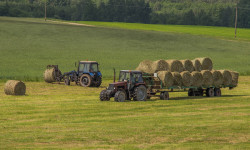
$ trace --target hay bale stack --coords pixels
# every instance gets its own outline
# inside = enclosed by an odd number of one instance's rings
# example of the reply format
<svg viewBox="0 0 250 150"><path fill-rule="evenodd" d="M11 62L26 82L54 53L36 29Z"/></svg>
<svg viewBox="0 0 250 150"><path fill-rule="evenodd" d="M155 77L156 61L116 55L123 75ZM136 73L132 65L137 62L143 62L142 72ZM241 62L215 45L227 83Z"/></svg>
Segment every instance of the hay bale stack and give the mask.
<svg viewBox="0 0 250 150"><path fill-rule="evenodd" d="M194 71L195 71L194 65L193 64L191 60L180 60L183 65L185 71L189 71L190 73Z"/></svg>
<svg viewBox="0 0 250 150"><path fill-rule="evenodd" d="M171 72L171 73L173 77L173 82L174 80L173 85L176 86L182 86L182 77L179 72Z"/></svg>
<svg viewBox="0 0 250 150"><path fill-rule="evenodd" d="M237 86L238 84L239 73L238 72L230 71L230 72L232 76L232 85Z"/></svg>
<svg viewBox="0 0 250 150"><path fill-rule="evenodd" d="M232 77L231 73L227 70L217 70L220 71L222 73L223 77L223 84L227 86L232 84Z"/></svg>
<svg viewBox="0 0 250 150"><path fill-rule="evenodd" d="M185 72L181 72L180 74L182 78L182 85L187 87L192 85L192 76L190 72L188 71L183 71Z"/></svg>
<svg viewBox="0 0 250 150"><path fill-rule="evenodd" d="M213 73L212 75L211 71L207 70L202 70L201 72L203 79L203 86L212 86L213 84Z"/></svg>
<svg viewBox="0 0 250 150"><path fill-rule="evenodd" d="M203 70L210 70L210 72L213 68L213 64L211 59L207 57L203 57L205 58L196 58L196 60L200 61L202 67L200 68Z"/></svg>
<svg viewBox="0 0 250 150"><path fill-rule="evenodd" d="M4 89L5 94L8 95L25 95L26 89L26 88L25 84L21 81L14 80L10 80L6 82Z"/></svg>
<svg viewBox="0 0 250 150"><path fill-rule="evenodd" d="M152 66L153 62L149 60L145 60L141 62L140 63L139 65L136 69L136 70L141 71L147 73L154 73L152 69Z"/></svg>
<svg viewBox="0 0 250 150"><path fill-rule="evenodd" d="M44 78L45 82L50 83L57 81L56 80L56 76L55 69L53 68L49 69L46 69L44 73Z"/></svg>
<svg viewBox="0 0 250 150"><path fill-rule="evenodd" d="M167 65L168 63L167 70L167 71L174 72L179 72L179 73L183 71L184 70L183 63L182 65L181 61L177 60L166 60Z"/></svg>
<svg viewBox="0 0 250 150"><path fill-rule="evenodd" d="M202 70L202 66L199 60L195 59L193 60L192 61L193 65L195 69L195 71L201 71Z"/></svg>
<svg viewBox="0 0 250 150"><path fill-rule="evenodd" d="M195 71L191 73L192 77L192 86L201 87L203 84L203 78L201 73L197 71Z"/></svg>
<svg viewBox="0 0 250 150"><path fill-rule="evenodd" d="M220 71L212 70L211 72L213 75L213 85L218 87L219 86L223 84L223 76L221 72Z"/></svg>
<svg viewBox="0 0 250 150"><path fill-rule="evenodd" d="M158 61L154 61L152 64L152 69L153 73L155 73L159 71L167 71L168 67L168 65L165 60L156 60Z"/></svg>
<svg viewBox="0 0 250 150"><path fill-rule="evenodd" d="M165 71L159 71L158 74L158 76L163 83L163 86L168 87L174 86L173 85L174 81L173 74L172 76L171 72Z"/></svg>

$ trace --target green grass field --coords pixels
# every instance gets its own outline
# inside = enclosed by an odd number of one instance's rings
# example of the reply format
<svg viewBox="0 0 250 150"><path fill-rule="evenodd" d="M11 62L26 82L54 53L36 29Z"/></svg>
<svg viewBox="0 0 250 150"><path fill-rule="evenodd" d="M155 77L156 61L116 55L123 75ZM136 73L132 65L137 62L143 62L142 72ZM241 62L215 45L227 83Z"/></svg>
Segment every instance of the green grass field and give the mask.
<svg viewBox="0 0 250 150"><path fill-rule="evenodd" d="M0 92L0 149L27 148L59 148L70 149L68 148L83 149L146 149L150 150L155 149L250 149L250 132L249 123L250 105L249 101L250 95L250 76L246 77L241 77L239 87L233 90L226 89L222 91L223 96L219 98L195 97L187 97L187 93L170 93L170 100L166 101L156 98L143 102L132 102L118 103L113 100L104 102L99 101L99 93L110 81L106 79L101 88L85 88L73 85L69 86L54 84L47 84L43 82L27 82L27 96L7 96ZM0 83L0 91L3 91L3 83Z"/></svg>
<svg viewBox="0 0 250 150"><path fill-rule="evenodd" d="M57 24L50 22L45 22L41 19L19 18L0 17L0 49L1 53L0 58L2 65L0 65L0 77L2 80L11 79L19 79L29 81L33 81L42 80L43 71L48 64L58 64L60 68L63 72L74 70L74 62L80 60L96 60L101 64L101 68L104 78L112 78L112 68L121 69L128 69L132 70L136 68L140 61L147 59L151 60L166 59L193 59L197 57L202 57L207 56L213 59L215 69L228 69L237 71L244 75L250 75L250 63L249 59L250 53L250 43L242 41L231 41L199 35L181 34L154 31L140 30L117 29L98 27L89 27L61 24Z"/></svg>

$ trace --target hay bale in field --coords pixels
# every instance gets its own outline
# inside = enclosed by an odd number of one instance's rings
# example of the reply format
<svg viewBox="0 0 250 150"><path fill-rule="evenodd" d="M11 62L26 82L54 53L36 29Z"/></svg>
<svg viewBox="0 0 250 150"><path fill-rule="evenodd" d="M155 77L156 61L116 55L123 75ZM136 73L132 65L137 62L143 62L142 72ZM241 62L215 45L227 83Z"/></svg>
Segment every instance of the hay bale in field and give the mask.
<svg viewBox="0 0 250 150"><path fill-rule="evenodd" d="M238 85L239 73L234 71L230 71L230 72L232 76L232 85L237 86Z"/></svg>
<svg viewBox="0 0 250 150"><path fill-rule="evenodd" d="M201 87L203 84L203 78L201 73L197 71L195 71L191 73L192 77L192 86Z"/></svg>
<svg viewBox="0 0 250 150"><path fill-rule="evenodd" d="M195 69L195 71L201 71L202 70L202 66L199 60L195 59L193 60L192 61L193 65Z"/></svg>
<svg viewBox="0 0 250 150"><path fill-rule="evenodd" d="M155 73L159 71L167 71L168 67L168 65L165 60L156 60L158 61L154 61L152 64L152 69L153 73Z"/></svg>
<svg viewBox="0 0 250 150"><path fill-rule="evenodd" d="M167 71L174 72L179 72L179 73L183 71L184 70L183 63L182 65L181 61L177 60L166 60L167 64L168 64L167 69Z"/></svg>
<svg viewBox="0 0 250 150"><path fill-rule="evenodd" d="M25 84L21 81L14 80L10 80L6 82L4 89L5 94L8 95L25 95L26 89L26 88Z"/></svg>
<svg viewBox="0 0 250 150"><path fill-rule="evenodd" d="M216 70L212 70L211 72L213 75L213 85L218 87L219 86L223 84L223 76L221 72Z"/></svg>
<svg viewBox="0 0 250 150"><path fill-rule="evenodd" d="M201 65L201 69L204 70L210 70L210 72L213 68L213 64L211 59L207 57L203 57L205 58L196 58L196 60L200 61Z"/></svg>
<svg viewBox="0 0 250 150"><path fill-rule="evenodd" d="M171 73L173 77L173 82L174 80L173 85L176 86L182 86L182 77L179 72L171 72Z"/></svg>
<svg viewBox="0 0 250 150"><path fill-rule="evenodd" d="M44 78L45 82L50 83L57 81L56 80L56 76L55 69L53 68L49 68L51 69L46 69L44 73Z"/></svg>
<svg viewBox="0 0 250 150"><path fill-rule="evenodd" d="M173 74L172 76L171 72L167 71L159 71L158 74L158 76L163 83L163 84L165 87L169 87L173 86L174 81Z"/></svg>
<svg viewBox="0 0 250 150"><path fill-rule="evenodd" d="M190 73L194 71L195 69L193 64L191 60L180 60L180 61L183 65L185 71L189 71Z"/></svg>
<svg viewBox="0 0 250 150"><path fill-rule="evenodd" d="M182 78L182 85L187 87L192 85L192 76L190 72L188 71L183 71L185 72L181 72L180 74Z"/></svg>
<svg viewBox="0 0 250 150"><path fill-rule="evenodd" d="M203 86L212 86L213 84L213 73L212 75L211 71L207 70L202 70L201 72L203 79Z"/></svg>
<svg viewBox="0 0 250 150"><path fill-rule="evenodd" d="M231 73L227 70L217 70L220 71L222 73L223 77L223 84L227 86L232 84L232 77Z"/></svg>

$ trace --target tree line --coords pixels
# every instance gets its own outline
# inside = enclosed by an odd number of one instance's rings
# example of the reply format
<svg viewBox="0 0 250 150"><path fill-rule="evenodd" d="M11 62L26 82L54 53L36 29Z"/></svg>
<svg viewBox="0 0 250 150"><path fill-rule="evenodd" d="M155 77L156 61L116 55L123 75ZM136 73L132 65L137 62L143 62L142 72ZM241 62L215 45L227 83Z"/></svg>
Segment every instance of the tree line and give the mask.
<svg viewBox="0 0 250 150"><path fill-rule="evenodd" d="M25 17L44 17L45 1L46 3L47 13L47 17L66 20L83 21L98 21L121 22L131 22L159 24L168 24L191 25L222 26L233 27L235 23L236 6L234 0L228 1L221 0L205 1L196 0L199 2L177 0L173 1L151 0L78 0L0 0L0 16ZM250 0L240 0L237 6L238 10L238 27L250 28Z"/></svg>

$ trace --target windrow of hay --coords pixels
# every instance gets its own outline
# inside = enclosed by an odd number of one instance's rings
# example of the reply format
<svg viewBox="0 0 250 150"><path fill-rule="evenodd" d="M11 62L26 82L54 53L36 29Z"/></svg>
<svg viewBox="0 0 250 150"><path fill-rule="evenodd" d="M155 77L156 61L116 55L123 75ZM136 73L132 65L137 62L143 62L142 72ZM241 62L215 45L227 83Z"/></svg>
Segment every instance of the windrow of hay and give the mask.
<svg viewBox="0 0 250 150"><path fill-rule="evenodd" d="M49 69L46 69L44 73L44 78L45 82L50 83L57 81L56 80L56 78L55 69L53 68Z"/></svg>
<svg viewBox="0 0 250 150"><path fill-rule="evenodd" d="M167 71L168 65L168 63L164 60L156 60L158 61L154 61L152 64L152 72L155 73L159 71Z"/></svg>
<svg viewBox="0 0 250 150"><path fill-rule="evenodd" d="M210 70L210 72L213 68L213 64L211 59L207 57L203 57L205 58L196 58L196 60L200 61L202 71L203 70Z"/></svg>
<svg viewBox="0 0 250 150"><path fill-rule="evenodd" d="M190 73L194 71L195 71L194 65L193 64L191 60L185 59L187 60L180 60L180 61L183 65L185 71L189 71Z"/></svg>
<svg viewBox="0 0 250 150"><path fill-rule="evenodd" d="M232 77L231 73L227 70L217 70L220 71L222 73L223 77L223 84L227 86L232 84Z"/></svg>
<svg viewBox="0 0 250 150"><path fill-rule="evenodd" d="M173 74L172 76L171 72L165 71L159 71L158 74L158 76L163 83L163 86L168 87L174 86L173 85L174 81Z"/></svg>
<svg viewBox="0 0 250 150"><path fill-rule="evenodd" d="M167 64L168 64L167 69L167 71L174 72L179 72L179 73L183 71L184 70L183 63L182 65L181 61L177 60L166 60Z"/></svg>
<svg viewBox="0 0 250 150"><path fill-rule="evenodd" d="M25 95L26 91L26 87L25 84L21 81L14 80L10 80L6 82L4 89L4 91L6 95Z"/></svg>
<svg viewBox="0 0 250 150"><path fill-rule="evenodd" d="M213 84L213 74L208 70L202 70L201 72L203 79L203 86L212 86Z"/></svg>
<svg viewBox="0 0 250 150"><path fill-rule="evenodd" d="M201 73L197 71L195 71L191 73L192 77L192 86L201 87L203 83L203 78Z"/></svg>
<svg viewBox="0 0 250 150"><path fill-rule="evenodd" d="M213 75L213 85L218 87L219 86L223 84L223 76L221 72L220 71L212 70L211 72Z"/></svg>
<svg viewBox="0 0 250 150"><path fill-rule="evenodd" d="M232 76L232 85L237 86L238 85L239 73L234 71L230 71L230 72Z"/></svg>
<svg viewBox="0 0 250 150"><path fill-rule="evenodd" d="M182 85L187 87L192 85L192 76L190 72L188 71L183 71L185 72L181 72L180 74L182 78Z"/></svg>
<svg viewBox="0 0 250 150"><path fill-rule="evenodd" d="M171 73L173 76L174 81L173 84L175 86L182 86L182 77L179 72L171 72Z"/></svg>
<svg viewBox="0 0 250 150"><path fill-rule="evenodd" d="M152 64L153 62L149 60L145 60L141 62L140 63L139 65L136 69L136 70L148 73L154 73L152 69Z"/></svg>
<svg viewBox="0 0 250 150"><path fill-rule="evenodd" d="M199 60L195 59L196 60L192 60L193 65L195 69L195 71L201 71L202 70L202 66Z"/></svg>

